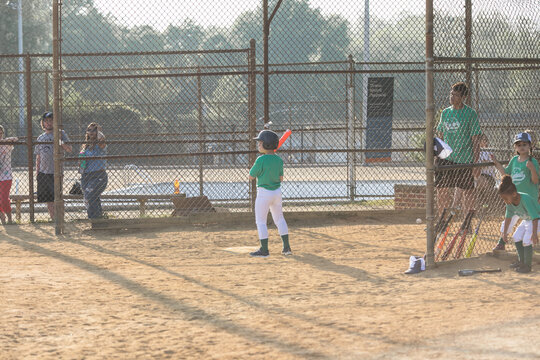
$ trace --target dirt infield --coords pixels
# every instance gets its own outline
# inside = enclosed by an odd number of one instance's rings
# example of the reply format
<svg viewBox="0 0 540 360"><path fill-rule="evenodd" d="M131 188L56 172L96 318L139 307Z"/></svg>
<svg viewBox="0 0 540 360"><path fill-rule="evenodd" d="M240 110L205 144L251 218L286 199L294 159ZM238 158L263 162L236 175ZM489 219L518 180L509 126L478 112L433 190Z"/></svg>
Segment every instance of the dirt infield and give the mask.
<svg viewBox="0 0 540 360"><path fill-rule="evenodd" d="M270 245L271 257L264 259L251 258L245 253L257 245L255 224L230 226L214 225L142 231L91 232L86 224L70 225L65 236L55 238L52 224L0 227L0 359L36 358L43 359L76 358L313 359L530 359L540 357L540 344L536 339L540 325L540 309L538 305L540 266L536 257L532 274L521 275L507 269L512 257L497 258L489 256L451 262L417 275L404 275L410 255L421 255L424 248L424 224L417 225L411 216L387 216L333 219L289 223L294 256L282 257L275 229L271 231ZM458 268L501 267L502 273L457 277Z"/></svg>

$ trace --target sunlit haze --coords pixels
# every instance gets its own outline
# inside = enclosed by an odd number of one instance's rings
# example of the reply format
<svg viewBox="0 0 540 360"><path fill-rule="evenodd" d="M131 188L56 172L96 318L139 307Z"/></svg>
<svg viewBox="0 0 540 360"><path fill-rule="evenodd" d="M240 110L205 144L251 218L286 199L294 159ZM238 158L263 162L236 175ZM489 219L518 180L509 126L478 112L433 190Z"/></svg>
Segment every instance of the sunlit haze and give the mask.
<svg viewBox="0 0 540 360"><path fill-rule="evenodd" d="M121 1L95 0L95 6L105 14L111 14L122 24L128 26L143 25L149 25L161 31L170 24L179 25L187 19L191 19L196 23L203 26L216 26L221 27L230 26L243 12L252 11L262 4L262 0L200 0L196 1L190 0L180 0L172 2L168 0L127 0ZM313 0L309 2L311 7L320 9L322 14L326 16L334 14L340 15L353 23L357 23L363 19L364 9L364 1L352 0L331 1L325 0ZM389 0L371 0L370 11L372 16L388 18L394 17L405 11L409 13L420 14L424 12L425 6L425 1ZM270 10L273 6L271 1Z"/></svg>

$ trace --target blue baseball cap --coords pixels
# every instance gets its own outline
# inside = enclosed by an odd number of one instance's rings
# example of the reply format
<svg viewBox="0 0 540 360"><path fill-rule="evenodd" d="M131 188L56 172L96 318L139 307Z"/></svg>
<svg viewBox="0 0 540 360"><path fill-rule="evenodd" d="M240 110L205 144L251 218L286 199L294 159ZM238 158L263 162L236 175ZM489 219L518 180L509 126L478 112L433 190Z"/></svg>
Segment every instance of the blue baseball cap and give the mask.
<svg viewBox="0 0 540 360"><path fill-rule="evenodd" d="M532 141L530 135L527 133L523 132L515 135L514 140L514 144L518 142L527 142L531 143Z"/></svg>

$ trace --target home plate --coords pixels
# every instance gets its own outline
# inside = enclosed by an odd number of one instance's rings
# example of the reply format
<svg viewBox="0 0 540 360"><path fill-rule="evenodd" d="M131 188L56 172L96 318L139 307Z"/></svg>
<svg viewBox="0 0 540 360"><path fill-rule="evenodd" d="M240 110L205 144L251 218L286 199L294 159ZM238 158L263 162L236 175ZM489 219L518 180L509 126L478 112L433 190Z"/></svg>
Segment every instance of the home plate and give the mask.
<svg viewBox="0 0 540 360"><path fill-rule="evenodd" d="M247 254L251 252L255 251L259 248L256 247L248 246L242 246L238 247L234 247L224 248L222 250L234 253L241 254Z"/></svg>

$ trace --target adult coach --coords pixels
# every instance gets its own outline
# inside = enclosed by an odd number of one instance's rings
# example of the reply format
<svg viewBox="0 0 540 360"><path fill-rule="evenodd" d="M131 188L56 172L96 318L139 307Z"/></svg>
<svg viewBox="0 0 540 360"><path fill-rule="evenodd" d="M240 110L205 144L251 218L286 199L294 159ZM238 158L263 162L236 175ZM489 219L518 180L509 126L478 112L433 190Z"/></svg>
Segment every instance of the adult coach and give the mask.
<svg viewBox="0 0 540 360"><path fill-rule="evenodd" d="M479 124L476 111L464 103L468 95L467 85L462 81L452 85L449 99L451 106L442 111L440 121L436 129L438 136L446 142L454 150L447 159L436 159L437 166L447 166L476 163L479 159L481 130ZM439 216L443 209L451 207L452 203L452 196L451 191L462 191L462 209L467 212L474 210L475 196L475 188L474 178L479 175L480 168L460 168L451 170L436 171L435 178L435 184L437 191Z"/></svg>
<svg viewBox="0 0 540 360"><path fill-rule="evenodd" d="M106 159L88 159L81 163L80 172L82 173L81 184L87 209L88 219L95 219L103 217L103 213L100 196L106 188L108 183L108 176L106 172ZM83 157L105 156L107 153L107 147L104 134L102 133L101 128L97 123L93 122L88 125L85 135L85 142L82 146L79 156Z"/></svg>
<svg viewBox="0 0 540 360"><path fill-rule="evenodd" d="M37 199L39 203L47 202L48 211L51 219L54 220L55 213L54 210L54 168L53 145L54 138L53 129L53 112L46 112L41 119L41 126L44 131L37 139L37 142L43 142L46 144L37 144L35 149L36 157L37 187ZM72 146L64 143L70 140L62 129L61 132L61 146L64 151L68 152L72 152Z"/></svg>

